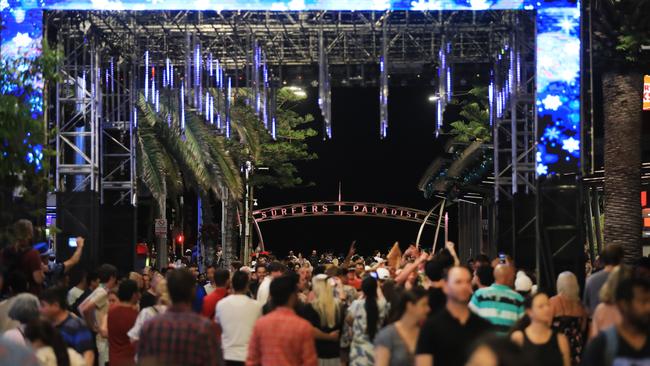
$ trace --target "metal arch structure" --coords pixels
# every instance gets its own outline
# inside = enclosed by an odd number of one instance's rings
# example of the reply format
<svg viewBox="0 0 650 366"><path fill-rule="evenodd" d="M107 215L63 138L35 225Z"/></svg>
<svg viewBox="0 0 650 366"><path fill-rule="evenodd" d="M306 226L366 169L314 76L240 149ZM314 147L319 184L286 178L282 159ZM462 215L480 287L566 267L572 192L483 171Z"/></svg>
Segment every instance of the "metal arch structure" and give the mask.
<svg viewBox="0 0 650 366"><path fill-rule="evenodd" d="M321 201L319 202L306 202L282 205L255 210L252 214L253 221L263 249L264 241L259 224L264 222L311 217L363 217L387 219L416 223L420 224L417 239L418 244L424 225L436 226L436 234L439 230L444 203L437 204L434 209L440 207L441 212L435 215L432 208L429 212L418 209L381 203L342 201Z"/></svg>

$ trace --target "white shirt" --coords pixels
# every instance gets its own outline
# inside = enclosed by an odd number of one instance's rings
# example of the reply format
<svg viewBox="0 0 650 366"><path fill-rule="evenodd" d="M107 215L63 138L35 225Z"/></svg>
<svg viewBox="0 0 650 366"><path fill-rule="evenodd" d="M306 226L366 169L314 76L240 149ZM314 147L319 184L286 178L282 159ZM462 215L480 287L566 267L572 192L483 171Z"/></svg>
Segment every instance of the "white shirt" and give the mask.
<svg viewBox="0 0 650 366"><path fill-rule="evenodd" d="M127 333L131 341L135 342L139 340L140 331L144 323L160 314L164 313L167 309L167 306L163 305L156 305L154 306L146 307L140 311L133 326Z"/></svg>
<svg viewBox="0 0 650 366"><path fill-rule="evenodd" d="M257 300L262 306L266 304L269 296L270 290L270 284L272 280L271 276L267 275L263 280L258 289L256 298Z"/></svg>
<svg viewBox="0 0 650 366"><path fill-rule="evenodd" d="M222 346L224 353L224 360L245 362L248 352L248 346L255 322L262 314L262 304L244 295L235 294L226 297L219 301L216 307L215 320L221 327L222 331Z"/></svg>
<svg viewBox="0 0 650 366"><path fill-rule="evenodd" d="M82 294L83 294L84 290L77 288L79 287L74 286L68 291L67 296L67 302L69 306L73 305Z"/></svg>
<svg viewBox="0 0 650 366"><path fill-rule="evenodd" d="M215 290L216 286L215 288L209 281L207 284L203 286L206 293L206 295L208 295Z"/></svg>

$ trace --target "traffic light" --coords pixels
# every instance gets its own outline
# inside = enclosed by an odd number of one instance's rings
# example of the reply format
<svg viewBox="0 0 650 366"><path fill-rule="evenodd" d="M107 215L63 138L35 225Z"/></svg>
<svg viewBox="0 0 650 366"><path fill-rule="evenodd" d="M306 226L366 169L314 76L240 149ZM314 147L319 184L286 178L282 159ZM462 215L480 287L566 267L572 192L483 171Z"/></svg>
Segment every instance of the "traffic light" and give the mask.
<svg viewBox="0 0 650 366"><path fill-rule="evenodd" d="M176 241L177 243L182 245L184 242L184 235L181 233L179 233L176 238Z"/></svg>

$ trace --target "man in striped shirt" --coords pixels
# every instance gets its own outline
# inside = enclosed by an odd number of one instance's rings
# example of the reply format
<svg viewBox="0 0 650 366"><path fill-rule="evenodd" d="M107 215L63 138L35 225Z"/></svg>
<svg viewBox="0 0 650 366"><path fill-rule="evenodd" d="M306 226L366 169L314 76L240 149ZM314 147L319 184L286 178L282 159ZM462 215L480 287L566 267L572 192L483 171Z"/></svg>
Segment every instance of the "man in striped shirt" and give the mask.
<svg viewBox="0 0 650 366"><path fill-rule="evenodd" d="M500 334L507 334L510 329L515 323L524 313L524 298L518 293L512 289L515 278L515 272L513 266L506 264L498 264L494 270L494 276L495 282L491 286L477 290L472 297L469 306L473 312L492 323Z"/></svg>

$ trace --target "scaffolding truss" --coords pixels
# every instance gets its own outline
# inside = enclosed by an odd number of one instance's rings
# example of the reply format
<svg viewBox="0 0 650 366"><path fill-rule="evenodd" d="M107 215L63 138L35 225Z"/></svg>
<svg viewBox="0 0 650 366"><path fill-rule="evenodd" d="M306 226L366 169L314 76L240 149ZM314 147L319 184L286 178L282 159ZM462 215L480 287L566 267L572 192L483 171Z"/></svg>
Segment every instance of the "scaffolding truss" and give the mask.
<svg viewBox="0 0 650 366"><path fill-rule="evenodd" d="M90 191L99 193L100 203L118 204L125 203L135 205L136 170L135 161L135 132L133 128L132 95L130 91L135 86L134 71L124 57L106 56L104 46L94 35L92 29L80 27L69 17L63 32L59 32L57 42L63 49L64 59L60 67L61 80L57 83L55 96L56 142L56 191L61 192L77 192Z"/></svg>
<svg viewBox="0 0 650 366"><path fill-rule="evenodd" d="M415 65L435 64L444 33L447 42L453 43L455 62L484 63L490 62L512 29L512 11L438 11L434 12L400 11L314 11L294 12L282 11L208 12L186 11L124 12L84 12L56 11L50 18L53 23L72 18L78 28L91 28L101 41L113 54L130 55L134 48L147 48L150 52L164 54L176 62L186 60L186 42L188 33L197 35L206 53L210 50L228 69L241 68L251 62L250 51L254 42L264 50L267 63L271 65L311 65L319 62L319 35L323 34L329 66L377 63L382 52L382 35L386 26L388 55L395 70L410 69Z"/></svg>

